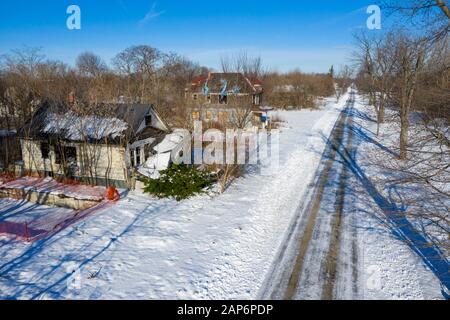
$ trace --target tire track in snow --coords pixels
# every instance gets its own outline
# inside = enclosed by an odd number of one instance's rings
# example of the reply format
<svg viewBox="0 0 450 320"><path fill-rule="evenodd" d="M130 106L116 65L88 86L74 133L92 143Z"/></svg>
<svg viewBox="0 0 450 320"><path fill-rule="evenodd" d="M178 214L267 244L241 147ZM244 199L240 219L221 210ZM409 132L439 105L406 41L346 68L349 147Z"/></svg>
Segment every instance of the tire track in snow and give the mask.
<svg viewBox="0 0 450 320"><path fill-rule="evenodd" d="M331 240L329 250L326 259L326 272L322 295L322 300L331 300L335 297L333 293L335 286L338 269L338 262L345 263L339 259L340 250L342 243L344 216L344 207L346 188L347 182L349 178L349 172L348 167L342 164L339 175L339 182L338 189L336 193L335 212L334 219L332 223ZM345 125L338 128L341 139L335 144L332 145L336 152L337 152L342 145L344 138ZM353 266L352 277L357 278L357 273L354 267L358 261L354 251L352 254ZM349 129L345 145L351 150L352 135L352 131ZM354 95L352 95L348 110L352 108L354 101ZM346 115L344 125L349 119L348 115ZM354 250L354 244L352 245L352 250Z"/></svg>
<svg viewBox="0 0 450 320"><path fill-rule="evenodd" d="M305 264L305 257L308 251L310 242L312 240L323 195L328 182L333 174L332 169L336 154L336 150L333 146L333 141L342 141L345 130L339 130L339 128L343 128L347 117L345 110L340 115L333 129L322 157L322 161L323 165L320 165L321 170L318 170L319 176L314 179L316 188L307 194L303 201L301 199L297 215L297 220L290 231L280 254L274 267L261 291L260 296L264 299L293 299L298 292L298 288ZM351 97L347 102L347 108L351 101Z"/></svg>
<svg viewBox="0 0 450 320"><path fill-rule="evenodd" d="M321 260L321 266L316 265L314 269L324 270L324 274L320 280L325 281L321 285L323 299L331 299L331 297L336 277L337 258L339 253L339 247L341 220L341 216L343 208L342 204L344 199L343 194L341 199L336 199L335 205L334 220L331 224L331 233L322 230L322 227L327 227L327 223L328 217L320 210L324 200L325 190L330 187L329 184L335 173L332 168L336 161L337 152L344 139L344 129L348 114L347 111L353 100L354 95L352 94L347 102L347 107L341 114L333 131L328 141L328 145L324 155L326 162L313 198L311 207L309 211L309 216L302 240L301 240L295 265L285 295L285 299L290 300L296 298L299 292L304 290L302 280L302 275L314 260L307 260L307 256L309 251L313 250L312 255L322 255L324 252L319 243L322 239L322 232L325 237L329 237L329 244L326 250L326 258ZM311 246L311 243L317 244L317 246ZM341 175L338 174L339 180Z"/></svg>

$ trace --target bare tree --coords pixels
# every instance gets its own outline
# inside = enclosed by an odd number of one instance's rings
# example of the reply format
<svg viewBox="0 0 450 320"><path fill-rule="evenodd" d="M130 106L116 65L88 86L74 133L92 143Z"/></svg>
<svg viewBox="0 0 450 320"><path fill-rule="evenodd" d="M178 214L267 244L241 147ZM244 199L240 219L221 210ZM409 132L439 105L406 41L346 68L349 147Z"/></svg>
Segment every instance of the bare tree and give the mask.
<svg viewBox="0 0 450 320"><path fill-rule="evenodd" d="M373 152L373 164L379 167L382 172L393 172L391 178L379 178L380 188L391 187L405 190L399 197L406 210L405 215L423 227L422 232L427 233L431 226L433 242L448 251L449 227L450 222L448 201L450 196L448 189L450 181L450 143L449 138L450 107L449 102L450 56L448 44L448 8L445 1L416 1L387 1L394 13L400 14L402 19L396 21L403 28L392 28L386 33L376 37L360 37L359 53L355 55L359 63L358 86L361 91L373 96L377 110L378 123L400 124L400 134L398 144L391 147L400 149L399 156L401 161L381 159L383 152L379 150ZM399 112L397 117L384 119L384 108ZM381 141L389 145L390 141ZM410 116L414 111L414 119Z"/></svg>
<svg viewBox="0 0 450 320"><path fill-rule="evenodd" d="M367 84L366 88L369 95L369 104L376 106L375 78L374 53L374 45L375 41L373 37L369 37L367 33L362 32L354 35L357 46L357 50L353 54L355 63L359 68L364 78L367 79Z"/></svg>
<svg viewBox="0 0 450 320"><path fill-rule="evenodd" d="M308 74L297 70L282 74L274 72L269 73L265 76L263 81L264 85L264 90L265 100L269 105L280 108L311 108L315 107L319 98L326 97L336 94L333 79L329 74Z"/></svg>
<svg viewBox="0 0 450 320"><path fill-rule="evenodd" d="M400 36L398 43L398 48L396 57L398 62L397 73L398 78L397 83L398 88L397 101L399 101L401 130L400 135L400 159L406 159L407 155L409 122L409 115L417 87L418 77L419 73L423 67L425 55L425 50L423 43L415 41L405 36Z"/></svg>
<svg viewBox="0 0 450 320"><path fill-rule="evenodd" d="M162 62L163 54L158 49L144 45L139 45L128 48L121 52L113 59L113 63L116 67L117 71L127 76L129 82L128 85L128 89L129 93L135 94L131 86L131 82L139 82L138 88L140 102L145 103L151 103L156 96L155 91L151 85L157 83L157 72L160 67ZM135 96L130 98L134 100Z"/></svg>
<svg viewBox="0 0 450 320"><path fill-rule="evenodd" d="M402 23L402 28L408 28L430 41L439 41L447 37L450 29L450 12L447 0L382 0L381 4L387 13L392 16L399 16L406 19L406 23Z"/></svg>
<svg viewBox="0 0 450 320"><path fill-rule="evenodd" d="M375 71L375 86L378 93L378 101L377 124L378 122L377 130L377 134L379 134L380 124L384 123L385 113L385 109L392 82L392 76L396 63L395 41L395 37L393 33L389 33L375 44Z"/></svg>
<svg viewBox="0 0 450 320"><path fill-rule="evenodd" d="M235 72L241 73L250 78L254 79L258 78L262 78L266 73L264 69L261 57L250 57L246 51L241 51L231 55L223 55L221 58L221 64L222 72L226 73Z"/></svg>
<svg viewBox="0 0 450 320"><path fill-rule="evenodd" d="M84 52L77 57L76 64L78 71L84 76L96 78L103 74L107 69L106 63L101 59L101 57L91 52Z"/></svg>
<svg viewBox="0 0 450 320"><path fill-rule="evenodd" d="M338 100L339 100L342 94L347 91L347 90L350 86L352 84L353 72L351 68L347 65L343 65L345 66L342 66L337 74L334 78L335 83L336 87L336 96ZM335 73L334 72L334 68L333 67L330 71L330 76Z"/></svg>
<svg viewBox="0 0 450 320"><path fill-rule="evenodd" d="M33 107L39 100L42 96L42 81L38 72L40 66L46 57L41 53L41 48L36 48L24 47L24 48L12 50L11 53L0 56L0 62L1 68L5 74L6 89L5 93L8 107L14 110L14 113L18 115L16 126L20 127L26 119L30 117L33 112Z"/></svg>

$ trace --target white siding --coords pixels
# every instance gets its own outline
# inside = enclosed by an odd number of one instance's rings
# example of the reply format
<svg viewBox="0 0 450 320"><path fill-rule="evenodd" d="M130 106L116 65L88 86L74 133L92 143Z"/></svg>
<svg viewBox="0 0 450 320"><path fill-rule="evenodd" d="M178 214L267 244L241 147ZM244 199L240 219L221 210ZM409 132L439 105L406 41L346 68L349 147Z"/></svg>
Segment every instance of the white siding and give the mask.
<svg viewBox="0 0 450 320"><path fill-rule="evenodd" d="M107 179L126 181L126 175L125 148L119 146L101 145L92 144L88 145L77 143L67 143L66 146L76 147L77 153L77 163L78 169L75 175L81 177L91 177L93 174L95 178ZM43 161L40 146L42 142L33 140L26 140L22 139L21 142L24 165L24 169L35 173L48 171L57 174L63 174L62 169L60 165L55 163L55 153L53 148L50 147L49 160Z"/></svg>

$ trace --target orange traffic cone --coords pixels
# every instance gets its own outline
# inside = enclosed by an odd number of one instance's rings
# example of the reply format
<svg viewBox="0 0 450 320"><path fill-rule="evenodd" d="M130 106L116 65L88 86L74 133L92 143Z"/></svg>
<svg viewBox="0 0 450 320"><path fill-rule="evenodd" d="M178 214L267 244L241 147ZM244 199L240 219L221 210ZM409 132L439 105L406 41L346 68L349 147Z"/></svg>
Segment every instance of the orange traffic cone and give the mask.
<svg viewBox="0 0 450 320"><path fill-rule="evenodd" d="M120 195L118 191L114 186L111 186L107 188L106 195L107 200L112 201L118 201L120 199Z"/></svg>

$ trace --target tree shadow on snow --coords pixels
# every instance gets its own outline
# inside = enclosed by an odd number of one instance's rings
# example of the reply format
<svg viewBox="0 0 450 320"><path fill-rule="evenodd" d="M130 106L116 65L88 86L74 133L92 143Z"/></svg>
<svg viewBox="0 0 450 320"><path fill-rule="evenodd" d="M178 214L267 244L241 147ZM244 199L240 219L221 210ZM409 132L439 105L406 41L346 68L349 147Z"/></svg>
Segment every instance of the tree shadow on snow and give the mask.
<svg viewBox="0 0 450 320"><path fill-rule="evenodd" d="M44 253L46 249L69 238L76 237L79 230L77 225L73 225L73 228L66 234L61 235L55 234L32 243L26 248L22 254L0 265L0 284L4 279L8 284L8 288L16 287L13 292L7 296L0 296L2 299L17 299L25 296L31 299L38 299L46 294L53 299L57 299L61 297L63 293L69 289L67 285L75 271L67 270L68 263L75 267L71 269L83 270L82 269L95 261L101 256L108 253L111 259L114 249L114 245L123 237L131 231L138 225L142 218L147 216L153 213L153 207L149 207L135 216L131 222L123 227L119 233L114 233L108 230L97 236L74 251L67 253L59 259L57 264L51 265L49 269L37 273L37 276L30 281L21 281L17 279L17 274L28 268L33 268L33 259ZM92 251L102 240L107 242L97 250ZM103 264L108 264L107 260L102 260ZM61 274L58 279L52 279ZM45 265L42 269L49 266ZM100 270L96 273L97 277Z"/></svg>
<svg viewBox="0 0 450 320"><path fill-rule="evenodd" d="M422 260L427 267L434 273L441 283L443 296L448 300L450 289L450 264L443 252L427 234L423 232L423 228L418 230L408 218L407 213L408 208L403 202L400 194L396 186L389 186L387 197L382 194L356 161L357 150L354 148L350 149L341 142L346 140L346 136L340 141L331 141L329 137L321 136L327 144L327 148L332 148L336 153L335 161L346 167L356 179L365 192L371 197L383 214L383 218L378 220L387 225L394 236L408 245ZM390 154L396 157L396 153L387 148L368 136L362 129L357 127L353 124L346 125L346 133L352 132L353 136L353 147L362 142L373 144L382 151ZM348 116L355 116L353 111L348 113ZM351 192L347 187L346 192ZM358 197L362 197L359 193Z"/></svg>

